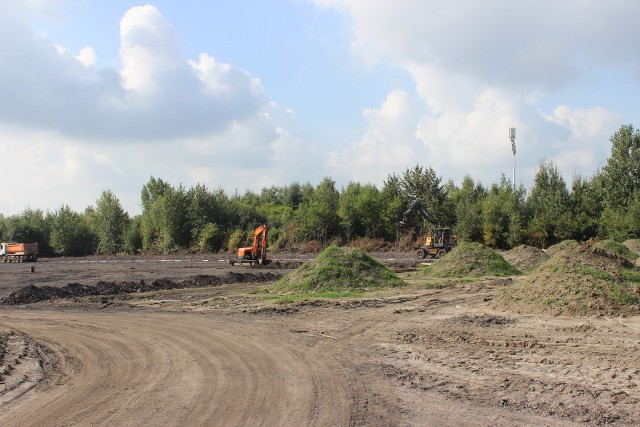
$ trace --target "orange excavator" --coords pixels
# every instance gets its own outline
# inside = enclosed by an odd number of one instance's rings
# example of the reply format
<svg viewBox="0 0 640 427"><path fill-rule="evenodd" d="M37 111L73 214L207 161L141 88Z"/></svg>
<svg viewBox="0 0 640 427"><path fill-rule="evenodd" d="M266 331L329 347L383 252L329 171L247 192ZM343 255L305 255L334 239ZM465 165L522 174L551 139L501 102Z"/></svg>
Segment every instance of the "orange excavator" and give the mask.
<svg viewBox="0 0 640 427"><path fill-rule="evenodd" d="M256 263L263 264L267 262L266 256L267 240L267 224L258 226L254 231L253 236L253 246L247 247L237 248L237 259L233 260L230 260L230 265L246 265L251 266Z"/></svg>

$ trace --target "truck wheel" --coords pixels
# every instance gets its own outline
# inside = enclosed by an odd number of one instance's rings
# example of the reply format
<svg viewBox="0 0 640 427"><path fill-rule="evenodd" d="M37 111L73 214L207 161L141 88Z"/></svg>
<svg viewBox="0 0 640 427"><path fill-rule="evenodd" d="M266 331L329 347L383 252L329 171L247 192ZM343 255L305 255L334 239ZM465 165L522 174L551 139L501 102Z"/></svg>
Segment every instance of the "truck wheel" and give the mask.
<svg viewBox="0 0 640 427"><path fill-rule="evenodd" d="M418 258L425 259L427 255L426 251L422 248L417 250L416 254Z"/></svg>
<svg viewBox="0 0 640 427"><path fill-rule="evenodd" d="M446 256L446 251L443 249L442 249L437 252L436 258L440 258L444 256L445 254Z"/></svg>

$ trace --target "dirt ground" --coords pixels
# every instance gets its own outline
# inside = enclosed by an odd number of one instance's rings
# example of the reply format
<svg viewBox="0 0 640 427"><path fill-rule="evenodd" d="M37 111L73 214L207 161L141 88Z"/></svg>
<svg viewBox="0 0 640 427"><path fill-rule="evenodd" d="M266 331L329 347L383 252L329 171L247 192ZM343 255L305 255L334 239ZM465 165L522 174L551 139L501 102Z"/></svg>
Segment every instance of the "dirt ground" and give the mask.
<svg viewBox="0 0 640 427"><path fill-rule="evenodd" d="M279 300L269 299L262 289L303 261L303 257L278 254L269 269L230 267L225 255L198 255L65 259L44 259L32 264L0 264L0 299L28 285L63 287L73 283L94 287L99 281L137 283L169 280L180 284L208 280L209 286L51 299L32 304L0 306L0 330L5 332L0 369L0 426L60 425L200 425L471 426L518 425L539 426L610 425L636 425L640 416L640 317L552 317L497 310L492 302L496 293L520 279L510 278L464 283L444 279L434 284L407 270L416 264L409 253L381 253L373 255L398 270L411 286L355 298ZM238 282L214 281L213 277L238 277Z"/></svg>

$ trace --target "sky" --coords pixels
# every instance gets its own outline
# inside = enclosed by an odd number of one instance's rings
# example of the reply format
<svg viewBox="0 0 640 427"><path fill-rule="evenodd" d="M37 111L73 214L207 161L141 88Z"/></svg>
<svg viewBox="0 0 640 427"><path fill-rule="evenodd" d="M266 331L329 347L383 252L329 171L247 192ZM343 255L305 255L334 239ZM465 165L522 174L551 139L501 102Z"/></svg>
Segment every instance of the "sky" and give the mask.
<svg viewBox="0 0 640 427"><path fill-rule="evenodd" d="M351 181L382 186L387 177L418 165L433 168L443 180L460 184L466 175L487 186L513 174L513 157L507 129L516 127L515 182L530 188L540 161L553 161L569 186L574 176L590 177L604 165L610 153L610 137L623 125L640 126L640 51L636 45L640 37L640 3L635 0L487 1L455 0L315 0L157 1L150 3L121 0L0 0L0 152L4 181L0 195L0 215L16 215L27 208L54 211L66 204L78 212L94 205L104 190L112 191L132 216L141 213L140 191L152 176L186 189L201 183L210 189L223 188L229 195L297 182L316 185L325 177L333 178L339 190Z"/></svg>

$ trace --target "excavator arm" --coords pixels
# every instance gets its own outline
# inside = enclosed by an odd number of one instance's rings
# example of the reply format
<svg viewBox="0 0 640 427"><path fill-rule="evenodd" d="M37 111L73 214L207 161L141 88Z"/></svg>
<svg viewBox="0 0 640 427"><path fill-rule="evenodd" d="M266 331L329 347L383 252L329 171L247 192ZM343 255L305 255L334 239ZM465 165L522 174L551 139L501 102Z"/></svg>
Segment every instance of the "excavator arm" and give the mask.
<svg viewBox="0 0 640 427"><path fill-rule="evenodd" d="M409 224L409 221L407 219L412 212L416 211L432 225L432 227L436 227L437 223L435 218L426 208L423 203L419 200L415 200L403 214L403 219L400 224Z"/></svg>

